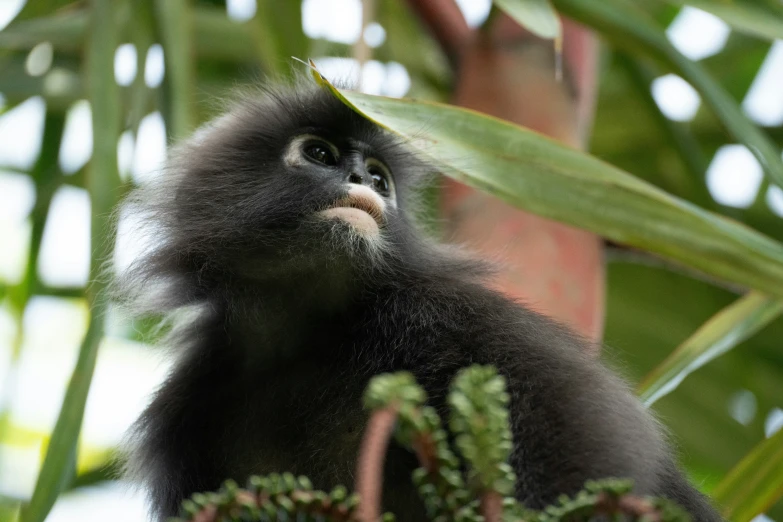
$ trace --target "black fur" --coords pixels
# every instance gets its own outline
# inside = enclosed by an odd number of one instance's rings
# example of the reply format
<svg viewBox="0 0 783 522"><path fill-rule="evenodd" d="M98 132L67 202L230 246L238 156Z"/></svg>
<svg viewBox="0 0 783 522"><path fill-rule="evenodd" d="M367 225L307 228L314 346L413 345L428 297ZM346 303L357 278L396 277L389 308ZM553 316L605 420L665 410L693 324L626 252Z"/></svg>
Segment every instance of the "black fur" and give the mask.
<svg viewBox="0 0 783 522"><path fill-rule="evenodd" d="M371 375L398 370L411 370L441 411L448 385L457 370L475 363L495 365L508 380L515 446L511 460L518 477L517 495L528 507L539 508L582 488L587 478L633 477L638 492L676 498L700 521L721 520L702 496L688 484L674 464L660 427L620 380L589 356L583 342L568 330L486 287L485 269L456 250L423 237L412 223L418 184L430 170L403 145L317 87L266 91L263 95L245 98L229 113L176 150L163 179L134 193L123 209L149 219L163 240L125 274L118 288L140 312L179 313L179 326L169 341L178 351L178 364L135 427L128 468L148 490L158 517L175 515L183 498L197 491L215 490L226 477L242 481L249 475L285 471L308 475L320 489L352 482L355 458L366 418L361 409L361 394ZM381 160L390 168L396 184L398 207L389 209L379 242L362 238L343 223L316 219L313 215L346 194L344 164L330 170L314 165L288 167L282 155L291 138L304 133L321 135L343 150L358 150ZM384 495L387 507L407 522L423 520L422 509L409 481L414 457L395 447L390 451Z"/></svg>

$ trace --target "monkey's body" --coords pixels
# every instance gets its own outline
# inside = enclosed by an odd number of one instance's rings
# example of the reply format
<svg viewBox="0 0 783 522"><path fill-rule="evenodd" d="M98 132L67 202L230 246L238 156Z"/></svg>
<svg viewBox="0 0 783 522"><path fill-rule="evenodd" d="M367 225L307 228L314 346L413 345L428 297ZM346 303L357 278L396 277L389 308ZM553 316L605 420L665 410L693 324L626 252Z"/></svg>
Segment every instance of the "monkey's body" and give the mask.
<svg viewBox="0 0 783 522"><path fill-rule="evenodd" d="M169 234L165 244L130 273L129 286L154 280L166 282L169 290L148 307L159 312L196 304L200 311L173 340L183 352L175 369L137 425L137 440L129 464L148 489L159 516L176 515L182 499L197 491L214 490L228 477L242 482L248 475L286 471L308 475L319 489L352 484L355 459L367 416L361 411L361 394L371 376L400 369L412 372L441 412L447 388L456 371L475 363L494 365L508 380L514 447L511 462L518 477L517 496L530 507L539 508L582 488L586 480L607 477L634 478L637 493L667 496L678 501L698 520L720 520L702 496L677 471L657 424L619 380L588 355L582 342L564 328L485 287L481 267L453 251L421 238L404 213L414 192L409 175L424 168L378 130L320 91L306 91L251 104L250 116L237 112L181 154L172 183L143 205ZM337 171L359 154L376 154L395 175L393 190L386 190L377 229L357 225L353 218L310 219L311 215L335 210L330 203L346 195L346 178L335 181L320 177ZM414 457L395 447L389 453L384 494L386 506L406 522L423 521L422 507L410 483ZM346 135L352 145L334 145L341 158L311 175L290 158L290 135L312 130L337 144ZM283 129L280 143L270 143L271 123ZM291 170L279 176L282 150ZM363 183L352 166L349 183ZM223 218L230 209L234 222Z"/></svg>

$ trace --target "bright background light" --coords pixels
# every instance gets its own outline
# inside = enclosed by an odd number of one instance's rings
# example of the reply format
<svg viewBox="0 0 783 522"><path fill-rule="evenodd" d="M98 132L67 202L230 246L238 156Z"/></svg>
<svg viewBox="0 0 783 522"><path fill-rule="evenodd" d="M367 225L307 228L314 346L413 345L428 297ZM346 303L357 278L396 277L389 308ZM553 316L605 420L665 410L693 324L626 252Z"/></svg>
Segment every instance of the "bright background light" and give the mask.
<svg viewBox="0 0 783 522"><path fill-rule="evenodd" d="M763 176L762 168L753 154L744 145L729 145L719 148L707 170L707 186L711 195L718 203L732 207L745 208L749 207L756 198Z"/></svg>
<svg viewBox="0 0 783 522"><path fill-rule="evenodd" d="M672 120L679 121L689 121L693 119L700 105L701 101L700 96L692 86L680 77L673 74L668 74L654 80L652 84L652 94L662 113Z"/></svg>
<svg viewBox="0 0 783 522"><path fill-rule="evenodd" d="M772 126L778 126L783 124L783 41L777 40L773 45L762 65L743 103L743 107L750 117L761 125Z"/></svg>
<svg viewBox="0 0 783 522"><path fill-rule="evenodd" d="M693 60L699 60L716 54L723 49L728 39L730 32L729 26L719 18L711 14L696 8L685 6L675 18L666 31L668 38L675 47L686 56Z"/></svg>

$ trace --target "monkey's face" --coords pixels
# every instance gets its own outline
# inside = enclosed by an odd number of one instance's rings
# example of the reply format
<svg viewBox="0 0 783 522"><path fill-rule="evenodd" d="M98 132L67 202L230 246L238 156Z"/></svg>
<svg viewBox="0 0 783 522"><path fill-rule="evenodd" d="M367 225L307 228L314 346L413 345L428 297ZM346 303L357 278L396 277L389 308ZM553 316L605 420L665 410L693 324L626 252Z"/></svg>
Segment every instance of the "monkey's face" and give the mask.
<svg viewBox="0 0 783 522"><path fill-rule="evenodd" d="M316 210L314 217L319 220L326 220L332 224L341 223L350 228L352 232L369 241L378 241L392 209L397 206L394 178L388 166L378 156L370 145L349 137L343 137L341 147L315 134L303 134L293 138L286 148L283 157L286 168L291 170L292 174L313 177L316 184L322 184L325 192L340 196L328 202L326 208Z"/></svg>
<svg viewBox="0 0 783 522"><path fill-rule="evenodd" d="M198 258L199 271L205 266L228 268L234 273L266 275L297 268L314 269L325 266L366 266L400 254L415 233L407 215L416 192L415 187L428 170L405 146L319 88L291 93L272 93L263 100L249 100L202 131L176 153L172 164L178 173L169 228L174 235L181 255L191 250Z"/></svg>

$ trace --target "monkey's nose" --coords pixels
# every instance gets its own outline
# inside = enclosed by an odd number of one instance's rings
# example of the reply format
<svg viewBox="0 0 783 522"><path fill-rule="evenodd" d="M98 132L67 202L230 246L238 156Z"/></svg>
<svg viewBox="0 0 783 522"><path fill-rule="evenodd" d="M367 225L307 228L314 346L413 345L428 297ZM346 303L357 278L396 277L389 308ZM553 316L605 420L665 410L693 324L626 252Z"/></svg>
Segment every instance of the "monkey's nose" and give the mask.
<svg viewBox="0 0 783 522"><path fill-rule="evenodd" d="M355 172L350 173L350 174L348 179L349 183L358 184L360 185L363 184L363 177L359 174Z"/></svg>

